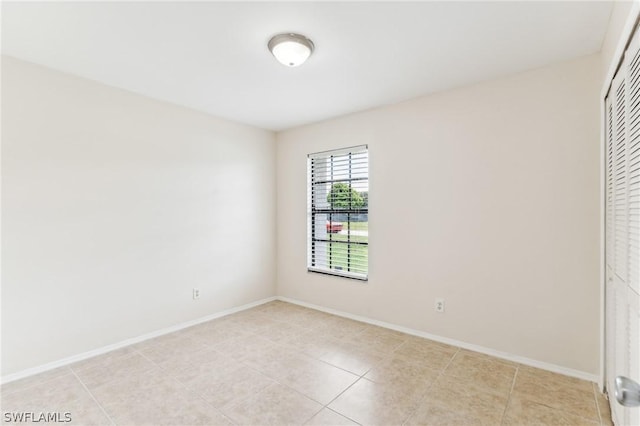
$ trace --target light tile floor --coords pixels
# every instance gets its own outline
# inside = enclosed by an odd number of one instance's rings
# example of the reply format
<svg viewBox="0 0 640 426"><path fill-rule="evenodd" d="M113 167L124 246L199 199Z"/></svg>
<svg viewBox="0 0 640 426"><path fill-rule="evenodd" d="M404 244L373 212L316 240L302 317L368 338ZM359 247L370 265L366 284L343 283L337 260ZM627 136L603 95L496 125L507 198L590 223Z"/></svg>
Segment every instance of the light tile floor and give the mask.
<svg viewBox="0 0 640 426"><path fill-rule="evenodd" d="M608 403L592 383L536 369L458 348L282 302L272 302L257 307L6 385L1 388L3 423L18 413L70 413L72 424L117 425L217 425L240 424L263 425L433 425L545 425L611 425Z"/></svg>

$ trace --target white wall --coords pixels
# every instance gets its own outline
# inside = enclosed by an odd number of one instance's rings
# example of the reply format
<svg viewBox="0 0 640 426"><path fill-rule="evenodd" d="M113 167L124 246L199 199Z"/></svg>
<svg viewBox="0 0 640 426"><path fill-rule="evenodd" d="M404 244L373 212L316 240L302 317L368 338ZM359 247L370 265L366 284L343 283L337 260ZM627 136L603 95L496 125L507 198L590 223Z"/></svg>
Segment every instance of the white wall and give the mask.
<svg viewBox="0 0 640 426"><path fill-rule="evenodd" d="M591 374L599 374L599 94L601 78L600 54L585 58L296 129L278 133L278 291L280 295ZM370 278L367 283L306 272L306 157L307 153L368 143L370 152ZM436 314L433 307L435 297L446 297L446 314Z"/></svg>
<svg viewBox="0 0 640 426"><path fill-rule="evenodd" d="M3 56L2 73L2 371L3 376L257 300L275 295L275 137L274 133L237 124ZM192 287L201 288L201 300L192 301Z"/></svg>

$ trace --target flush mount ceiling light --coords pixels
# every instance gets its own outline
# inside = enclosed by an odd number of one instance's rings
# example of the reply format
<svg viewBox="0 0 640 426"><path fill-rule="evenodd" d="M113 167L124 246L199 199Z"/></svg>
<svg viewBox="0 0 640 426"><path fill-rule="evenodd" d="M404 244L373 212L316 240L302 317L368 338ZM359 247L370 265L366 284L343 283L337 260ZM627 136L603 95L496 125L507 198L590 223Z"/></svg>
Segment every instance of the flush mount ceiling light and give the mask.
<svg viewBox="0 0 640 426"><path fill-rule="evenodd" d="M295 67L300 65L306 61L314 50L314 45L312 41L303 35L291 33L284 33L273 36L268 43L268 48L279 62L288 67Z"/></svg>

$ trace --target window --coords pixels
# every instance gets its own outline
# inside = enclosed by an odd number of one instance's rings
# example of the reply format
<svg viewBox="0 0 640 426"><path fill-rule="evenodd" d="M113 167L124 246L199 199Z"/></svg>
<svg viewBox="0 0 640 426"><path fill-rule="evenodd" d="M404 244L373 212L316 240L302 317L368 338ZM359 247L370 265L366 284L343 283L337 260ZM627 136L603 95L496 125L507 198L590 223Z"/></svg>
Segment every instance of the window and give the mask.
<svg viewBox="0 0 640 426"><path fill-rule="evenodd" d="M367 145L313 154L308 155L308 271L317 272L364 280L368 279L368 200L369 196L368 171L368 152Z"/></svg>

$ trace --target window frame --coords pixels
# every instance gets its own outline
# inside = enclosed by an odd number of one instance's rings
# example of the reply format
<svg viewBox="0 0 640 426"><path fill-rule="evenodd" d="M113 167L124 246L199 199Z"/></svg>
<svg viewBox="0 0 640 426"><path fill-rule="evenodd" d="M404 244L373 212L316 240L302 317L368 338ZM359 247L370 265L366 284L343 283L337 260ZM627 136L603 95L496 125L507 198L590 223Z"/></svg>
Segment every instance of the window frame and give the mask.
<svg viewBox="0 0 640 426"><path fill-rule="evenodd" d="M369 150L368 145L359 145L350 147L307 154L307 271L322 274L368 282L369 274L369 263L368 259L369 249L368 229L366 242L358 241L351 241L352 236L349 228L348 241L335 241L331 239L320 239L316 236L317 226L317 216L335 214L358 215L366 214L368 219L369 211L367 194L367 202L366 207L341 209L325 208L316 208L315 197L317 193L314 189L315 185L328 184L330 189L335 183L341 182L349 184L349 188L353 188L353 182L366 181L367 193L369 192ZM353 245L362 245L367 248L366 273L333 269L326 264L318 266L316 255L316 248L318 243L334 244L335 243L347 245L347 262L350 263L351 249ZM326 179L319 181L314 179L313 168L314 160L328 160L332 162L334 158L339 158L349 156L348 171L349 178L333 179ZM356 155L362 156L363 151L366 155L366 177L353 177L351 156ZM352 224L351 219L346 222Z"/></svg>

